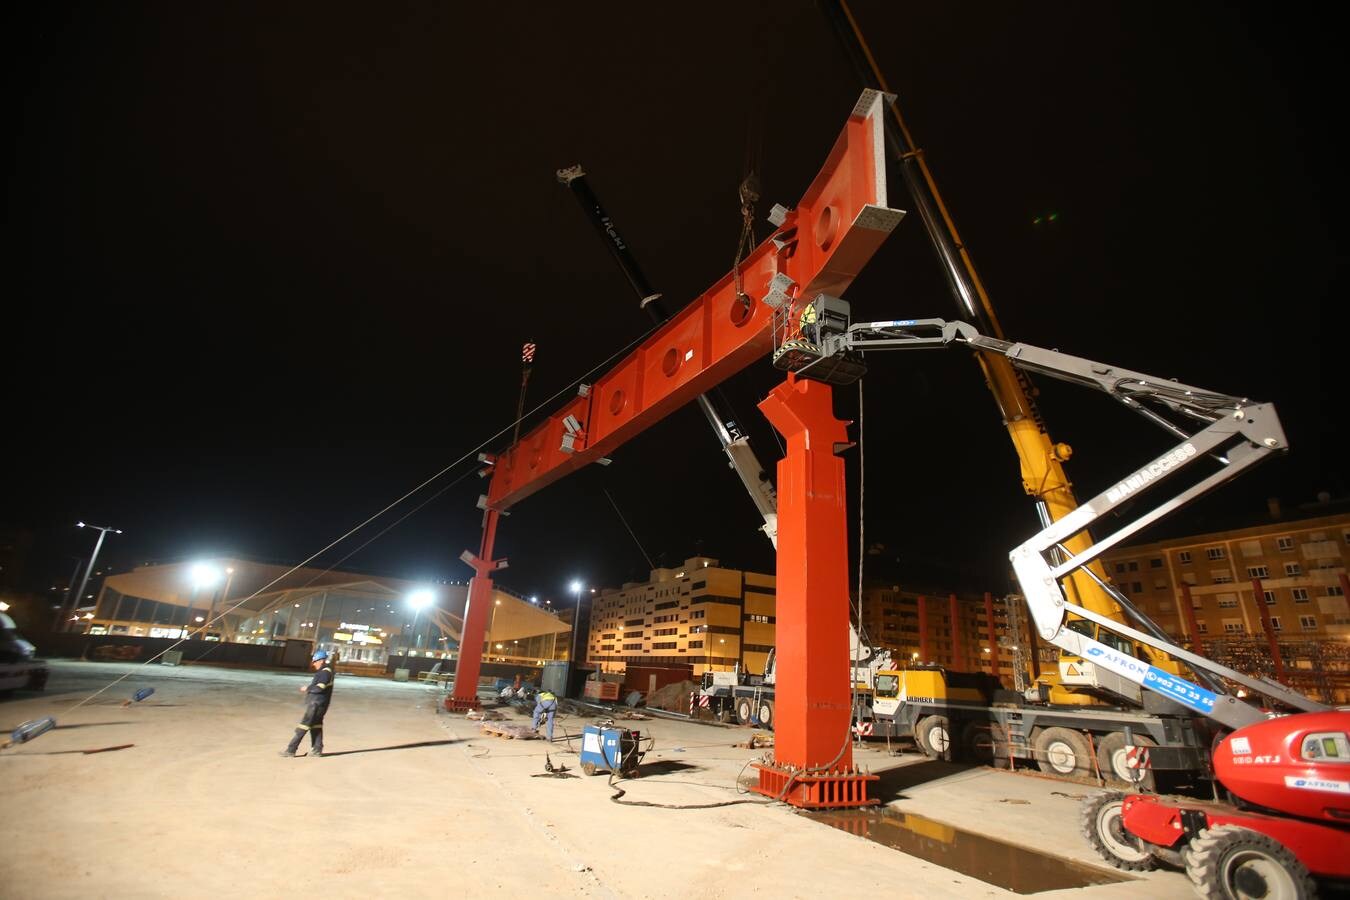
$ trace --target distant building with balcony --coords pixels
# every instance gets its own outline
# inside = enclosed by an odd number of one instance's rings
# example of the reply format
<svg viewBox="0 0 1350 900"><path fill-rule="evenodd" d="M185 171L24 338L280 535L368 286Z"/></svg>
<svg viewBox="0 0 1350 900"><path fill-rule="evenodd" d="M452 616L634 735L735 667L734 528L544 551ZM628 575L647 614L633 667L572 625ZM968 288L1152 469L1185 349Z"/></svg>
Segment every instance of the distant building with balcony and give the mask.
<svg viewBox="0 0 1350 900"><path fill-rule="evenodd" d="M1292 685L1335 702L1350 700L1350 613L1346 561L1350 553L1350 512L1281 520L1251 526L1116 548L1101 557L1109 577L1128 599L1178 640L1227 665L1258 674L1273 675L1261 605L1267 615ZM1189 594L1194 631L1182 605Z"/></svg>
<svg viewBox="0 0 1350 900"><path fill-rule="evenodd" d="M626 583L619 589L602 589L593 599L585 659L606 671L621 671L628 665L655 666L690 665L695 677L707 671L728 671L739 665L743 671L761 675L775 639L775 576L720 567L718 560L707 557L692 557L678 567L653 569L647 582Z"/></svg>

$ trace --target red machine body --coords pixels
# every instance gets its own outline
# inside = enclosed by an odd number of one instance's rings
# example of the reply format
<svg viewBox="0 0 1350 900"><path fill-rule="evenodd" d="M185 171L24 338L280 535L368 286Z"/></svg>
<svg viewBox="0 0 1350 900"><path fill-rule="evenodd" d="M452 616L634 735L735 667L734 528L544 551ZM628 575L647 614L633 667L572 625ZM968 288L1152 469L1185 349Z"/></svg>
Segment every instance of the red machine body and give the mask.
<svg viewBox="0 0 1350 900"><path fill-rule="evenodd" d="M1350 880L1350 742L1350 711L1334 711L1284 716L1241 729L1223 739L1215 749L1213 763L1218 779L1234 794L1263 811L1247 810L1228 804L1143 794L1125 796L1120 819L1126 830L1149 844L1178 850L1202 830L1231 825L1262 833L1283 845L1315 876Z"/></svg>
<svg viewBox="0 0 1350 900"><path fill-rule="evenodd" d="M1218 780L1239 798L1261 807L1304 818L1350 823L1350 711L1332 711L1285 716L1249 726L1225 737L1214 749L1212 762Z"/></svg>

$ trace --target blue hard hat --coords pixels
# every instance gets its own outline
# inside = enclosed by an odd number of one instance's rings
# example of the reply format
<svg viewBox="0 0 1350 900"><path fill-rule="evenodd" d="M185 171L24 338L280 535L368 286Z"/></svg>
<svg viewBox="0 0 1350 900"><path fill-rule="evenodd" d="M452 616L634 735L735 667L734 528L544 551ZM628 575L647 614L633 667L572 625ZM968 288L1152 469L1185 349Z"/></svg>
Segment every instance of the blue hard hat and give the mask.
<svg viewBox="0 0 1350 900"><path fill-rule="evenodd" d="M312 661L326 660L329 655L327 651L322 649L313 652Z"/></svg>

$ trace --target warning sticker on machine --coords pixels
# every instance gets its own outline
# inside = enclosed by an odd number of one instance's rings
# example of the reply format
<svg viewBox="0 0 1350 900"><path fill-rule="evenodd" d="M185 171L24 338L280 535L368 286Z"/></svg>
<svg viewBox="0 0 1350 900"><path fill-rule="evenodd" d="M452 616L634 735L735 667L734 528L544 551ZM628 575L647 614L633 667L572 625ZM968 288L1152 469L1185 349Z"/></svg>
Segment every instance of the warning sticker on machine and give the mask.
<svg viewBox="0 0 1350 900"><path fill-rule="evenodd" d="M1292 776L1285 776L1284 780L1287 787L1298 789L1346 794L1350 794L1350 782L1313 778L1307 778Z"/></svg>
<svg viewBox="0 0 1350 900"><path fill-rule="evenodd" d="M1246 737L1232 737L1229 742L1231 751L1234 755L1251 755L1250 739Z"/></svg>
<svg viewBox="0 0 1350 900"><path fill-rule="evenodd" d="M600 753L601 751L599 737L598 733L588 732L583 735L583 752Z"/></svg>

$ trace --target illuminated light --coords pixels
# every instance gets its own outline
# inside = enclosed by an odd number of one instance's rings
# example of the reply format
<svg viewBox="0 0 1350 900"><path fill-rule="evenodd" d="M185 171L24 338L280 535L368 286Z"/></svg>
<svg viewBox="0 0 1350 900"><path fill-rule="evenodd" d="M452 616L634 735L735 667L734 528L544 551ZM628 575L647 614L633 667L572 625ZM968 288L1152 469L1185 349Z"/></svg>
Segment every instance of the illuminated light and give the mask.
<svg viewBox="0 0 1350 900"><path fill-rule="evenodd" d="M200 616L196 616L195 621L199 623L204 622L204 617Z"/></svg>
<svg viewBox="0 0 1350 900"><path fill-rule="evenodd" d="M919 658L919 654L918 652L914 652L911 656L912 661L913 660L918 660Z"/></svg>
<svg viewBox="0 0 1350 900"><path fill-rule="evenodd" d="M501 600L499 599L495 601L495 605L500 606L501 604Z"/></svg>
<svg viewBox="0 0 1350 900"><path fill-rule="evenodd" d="M572 593L579 594L582 589L582 583L578 580L574 580L569 584L569 589Z"/></svg>
<svg viewBox="0 0 1350 900"><path fill-rule="evenodd" d="M496 649L503 649L503 644L501 643L497 643L496 645Z"/></svg>
<svg viewBox="0 0 1350 900"><path fill-rule="evenodd" d="M211 587L218 583L221 577L221 571L209 563L195 563L190 567L189 574L191 582L196 589Z"/></svg>
<svg viewBox="0 0 1350 900"><path fill-rule="evenodd" d="M293 604L294 608L299 608L300 606L300 604L296 603L297 604Z"/></svg>
<svg viewBox="0 0 1350 900"><path fill-rule="evenodd" d="M0 612L4 612L10 609L10 605L6 602L0 601Z"/></svg>
<svg viewBox="0 0 1350 900"><path fill-rule="evenodd" d="M595 588L591 588L590 591L591 594L595 594L596 593L596 589Z"/></svg>
<svg viewBox="0 0 1350 900"><path fill-rule="evenodd" d="M1032 220L1032 224L1037 225L1041 224L1043 220L1042 217L1037 216Z"/></svg>
<svg viewBox="0 0 1350 900"><path fill-rule="evenodd" d="M429 589L420 589L411 593L408 597L408 602L411 607L416 610L421 610L431 605L435 600L435 594Z"/></svg>
<svg viewBox="0 0 1350 900"><path fill-rule="evenodd" d="M1048 221L1052 222L1058 220L1058 212L1053 212L1048 215Z"/></svg>

